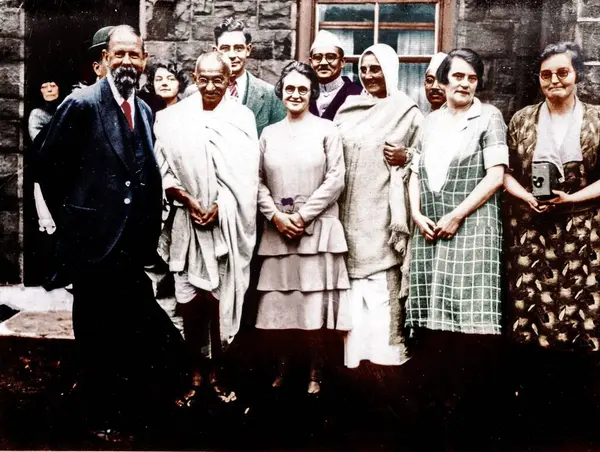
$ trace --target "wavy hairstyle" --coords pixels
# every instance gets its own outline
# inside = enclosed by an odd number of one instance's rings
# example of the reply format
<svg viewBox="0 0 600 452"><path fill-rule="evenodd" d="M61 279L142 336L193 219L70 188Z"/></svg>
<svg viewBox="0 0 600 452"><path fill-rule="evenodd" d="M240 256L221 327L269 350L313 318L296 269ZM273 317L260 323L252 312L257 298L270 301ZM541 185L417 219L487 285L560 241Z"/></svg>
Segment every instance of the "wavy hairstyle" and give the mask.
<svg viewBox="0 0 600 452"><path fill-rule="evenodd" d="M280 77L275 86L275 94L279 99L283 99L283 81L286 76L292 72L297 72L310 80L311 85L310 100L315 100L319 97L320 91L319 83L316 75L310 65L297 61L293 61L286 65L283 70Z"/></svg>

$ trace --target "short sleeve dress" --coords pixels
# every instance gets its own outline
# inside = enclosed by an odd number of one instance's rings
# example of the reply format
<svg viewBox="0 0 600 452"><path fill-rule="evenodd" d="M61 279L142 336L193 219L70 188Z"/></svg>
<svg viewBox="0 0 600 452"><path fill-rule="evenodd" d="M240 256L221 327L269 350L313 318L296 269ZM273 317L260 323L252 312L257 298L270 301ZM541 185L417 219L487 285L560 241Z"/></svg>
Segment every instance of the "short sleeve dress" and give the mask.
<svg viewBox="0 0 600 452"><path fill-rule="evenodd" d="M501 334L501 269L502 225L500 213L500 193L496 192L491 198L465 219L452 239L427 242L419 232L413 234L413 244L409 296L406 306L406 325L412 327L421 327L434 330L476 334ZM485 176L488 168L498 165L508 165L508 149L506 143L506 126L499 110L488 104L482 104L477 98L461 122L455 126L451 136L439 134L438 123L448 114L445 107L427 116L420 149L417 169L420 182L422 213L436 223L463 202ZM447 162L447 170L441 182L432 180L426 166L431 153L445 154L449 145L444 143L455 143L453 156Z"/></svg>

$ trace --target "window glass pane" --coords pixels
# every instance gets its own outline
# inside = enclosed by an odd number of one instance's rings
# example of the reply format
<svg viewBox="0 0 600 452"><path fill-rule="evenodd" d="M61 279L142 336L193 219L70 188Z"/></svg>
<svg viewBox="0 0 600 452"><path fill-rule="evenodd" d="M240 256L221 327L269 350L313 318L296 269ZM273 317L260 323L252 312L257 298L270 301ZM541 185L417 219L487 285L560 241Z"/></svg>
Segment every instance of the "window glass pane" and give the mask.
<svg viewBox="0 0 600 452"><path fill-rule="evenodd" d="M356 4L333 5L329 4L320 4L318 7L318 14L319 22L327 21L344 22L374 22L374 5Z"/></svg>
<svg viewBox="0 0 600 452"><path fill-rule="evenodd" d="M435 35L434 31L411 30L380 30L379 35L379 42L387 44L396 50L399 55L431 55L435 53Z"/></svg>
<svg viewBox="0 0 600 452"><path fill-rule="evenodd" d="M412 99L416 102L420 109L424 113L429 111L429 105L425 96L424 85L425 72L429 64L430 63L401 63L399 69L399 89L407 94Z"/></svg>
<svg viewBox="0 0 600 452"><path fill-rule="evenodd" d="M343 69L342 70L342 75L346 76L351 80L358 84L360 86L362 86L358 77L358 63L346 63Z"/></svg>
<svg viewBox="0 0 600 452"><path fill-rule="evenodd" d="M349 30L329 29L327 30L336 35L340 39L345 56L356 55L360 55L368 47L374 43L374 30Z"/></svg>
<svg viewBox="0 0 600 452"><path fill-rule="evenodd" d="M380 22L394 22L398 23L415 22L435 22L435 13L436 9L435 4L380 4Z"/></svg>

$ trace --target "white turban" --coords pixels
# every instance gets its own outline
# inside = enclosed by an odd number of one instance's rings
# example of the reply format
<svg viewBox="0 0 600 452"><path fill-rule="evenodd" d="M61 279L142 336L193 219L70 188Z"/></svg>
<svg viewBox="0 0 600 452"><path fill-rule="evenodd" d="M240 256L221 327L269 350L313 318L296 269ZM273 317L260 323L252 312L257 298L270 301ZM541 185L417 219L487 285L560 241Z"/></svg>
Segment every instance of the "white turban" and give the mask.
<svg viewBox="0 0 600 452"><path fill-rule="evenodd" d="M311 46L310 51L312 52L314 48L321 47L336 47L343 50L342 44L338 37L334 34L326 30L320 30L317 34L314 41Z"/></svg>
<svg viewBox="0 0 600 452"><path fill-rule="evenodd" d="M447 54L443 52L439 52L432 56L429 66L426 71L426 74L431 72L434 77L437 71L437 70L444 59L446 58Z"/></svg>

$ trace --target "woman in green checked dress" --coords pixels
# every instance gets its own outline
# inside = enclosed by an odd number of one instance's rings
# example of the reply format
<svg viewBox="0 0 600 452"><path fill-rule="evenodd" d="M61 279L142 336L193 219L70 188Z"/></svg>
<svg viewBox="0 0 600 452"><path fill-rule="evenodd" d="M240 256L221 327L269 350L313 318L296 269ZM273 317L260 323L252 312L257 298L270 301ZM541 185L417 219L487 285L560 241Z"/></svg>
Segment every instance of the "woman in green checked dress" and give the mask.
<svg viewBox="0 0 600 452"><path fill-rule="evenodd" d="M502 185L505 168L508 164L508 150L506 142L506 126L499 110L491 105L482 103L474 96L484 73L483 62L475 52L469 49L456 49L449 53L438 69L436 76L446 93L447 104L426 118L419 149L413 161L409 189L412 216L417 228L413 237L410 288L406 309L406 325L414 330L418 342L415 357L420 354L441 367L435 371L430 368L424 373L435 378L435 389L443 389L443 404L457 402L447 398L460 397L460 384L477 380L470 372L482 370L478 355L487 356L500 344L501 316L501 261L502 231L499 189ZM419 347L430 348L437 355L434 360L429 352L419 351ZM479 362L478 367L470 366L475 361Z"/></svg>

